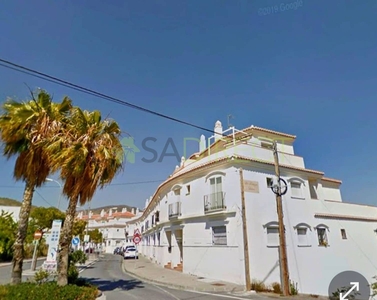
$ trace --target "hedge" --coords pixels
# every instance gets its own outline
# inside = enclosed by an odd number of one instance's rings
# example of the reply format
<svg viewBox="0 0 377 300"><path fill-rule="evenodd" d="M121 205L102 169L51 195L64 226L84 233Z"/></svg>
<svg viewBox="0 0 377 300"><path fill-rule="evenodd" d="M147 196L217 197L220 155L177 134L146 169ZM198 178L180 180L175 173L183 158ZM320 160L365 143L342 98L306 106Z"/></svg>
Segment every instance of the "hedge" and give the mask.
<svg viewBox="0 0 377 300"><path fill-rule="evenodd" d="M0 300L13 300L17 299L28 300L39 300L43 299L54 300L95 300L98 295L98 291L96 287L91 287L72 285L71 284L64 286L58 286L56 282L49 282L41 284L34 283L27 282L14 285L0 285Z"/></svg>

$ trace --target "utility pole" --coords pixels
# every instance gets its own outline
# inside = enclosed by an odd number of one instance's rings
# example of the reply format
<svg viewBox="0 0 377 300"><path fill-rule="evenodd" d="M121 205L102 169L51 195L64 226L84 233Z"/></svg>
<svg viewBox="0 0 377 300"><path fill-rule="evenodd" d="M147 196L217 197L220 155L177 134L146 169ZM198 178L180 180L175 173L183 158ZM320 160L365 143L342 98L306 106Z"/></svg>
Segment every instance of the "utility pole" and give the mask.
<svg viewBox="0 0 377 300"><path fill-rule="evenodd" d="M282 280L283 296L290 296L290 287L288 265L285 232L285 228L283 218L283 212L281 186L279 163L277 147L277 143L275 140L273 143L273 150L275 169L275 174L277 179L278 189L276 193L276 202L278 218L279 228L279 237L280 265L282 276Z"/></svg>
<svg viewBox="0 0 377 300"><path fill-rule="evenodd" d="M247 231L246 212L246 206L245 199L244 184L243 171L241 167L239 170L240 178L241 190L242 212L243 235L244 247L244 257L245 273L246 291L250 291L251 289L250 268L249 256L248 239Z"/></svg>

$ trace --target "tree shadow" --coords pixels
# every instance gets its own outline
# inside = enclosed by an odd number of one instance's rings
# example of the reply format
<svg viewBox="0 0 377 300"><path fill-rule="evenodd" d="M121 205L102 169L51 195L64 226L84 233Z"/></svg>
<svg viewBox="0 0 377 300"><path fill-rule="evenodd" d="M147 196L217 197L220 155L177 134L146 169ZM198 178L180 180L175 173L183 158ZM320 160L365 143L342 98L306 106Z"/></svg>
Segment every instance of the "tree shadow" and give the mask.
<svg viewBox="0 0 377 300"><path fill-rule="evenodd" d="M127 291L130 290L137 288L144 288L144 286L141 281L132 279L130 280L109 280L98 278L90 278L84 277L85 280L89 283L98 287L98 289L102 291L102 292L111 291L116 290L114 289L119 289Z"/></svg>

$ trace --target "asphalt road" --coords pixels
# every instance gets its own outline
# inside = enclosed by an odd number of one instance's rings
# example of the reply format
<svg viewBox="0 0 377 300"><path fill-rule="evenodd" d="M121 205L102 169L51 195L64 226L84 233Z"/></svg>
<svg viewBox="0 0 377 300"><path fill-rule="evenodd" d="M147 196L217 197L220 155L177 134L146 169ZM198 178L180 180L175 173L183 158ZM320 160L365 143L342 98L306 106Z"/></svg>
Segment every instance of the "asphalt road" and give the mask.
<svg viewBox="0 0 377 300"><path fill-rule="evenodd" d="M158 300L189 300L210 300L249 299L266 299L265 297L255 296L251 298L227 295L191 292L172 289L151 284L141 281L123 272L121 266L123 257L112 255L105 255L105 257L100 259L100 260L81 273L81 277L87 278L91 283L97 285L100 290L105 294L107 300L129 299L136 300L138 299L143 300L149 299Z"/></svg>
<svg viewBox="0 0 377 300"><path fill-rule="evenodd" d="M10 281L12 266L10 265L6 265L8 266L0 266L0 284L6 284L10 283ZM24 262L23 265L23 270L26 271L31 269L31 262ZM43 264L44 260L38 260L37 263L37 267L41 266ZM27 278L30 278L30 276L23 276L23 281L26 281Z"/></svg>

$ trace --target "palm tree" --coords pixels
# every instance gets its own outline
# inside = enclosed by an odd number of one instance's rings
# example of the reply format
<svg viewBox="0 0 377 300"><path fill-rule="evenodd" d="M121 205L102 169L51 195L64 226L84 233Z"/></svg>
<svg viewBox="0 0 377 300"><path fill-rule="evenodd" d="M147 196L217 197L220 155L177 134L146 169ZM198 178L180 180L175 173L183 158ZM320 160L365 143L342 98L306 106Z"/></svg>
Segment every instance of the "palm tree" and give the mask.
<svg viewBox="0 0 377 300"><path fill-rule="evenodd" d="M63 192L69 200L69 204L67 209L59 243L60 245L58 263L58 285L67 285L68 260L69 248L72 238L72 232L74 220L76 213L76 207L79 202L82 205L91 200L98 188L103 188L105 185L110 183L115 176L122 168L122 164L124 152L120 140L121 131L118 125L115 121L101 120L101 114L97 111L91 112L83 111L79 108L75 107L72 112L69 128L67 128L67 132L60 135L56 135L54 140L48 148L53 162L53 170L61 170L60 178L64 181Z"/></svg>
<svg viewBox="0 0 377 300"><path fill-rule="evenodd" d="M31 93L32 100L24 102L19 102L9 99L3 105L3 111L0 117L0 140L3 144L3 154L9 159L16 156L14 171L14 179L25 181L25 186L22 205L20 210L18 228L16 239L14 245L12 274L10 279L12 284L20 283L22 279L23 248L28 229L28 224L34 190L36 187L40 187L45 181L51 170L49 161L49 157L44 148L48 143L49 138L58 131L62 122L72 107L71 100L66 97L61 103L53 103L50 94L40 89L37 94Z"/></svg>

